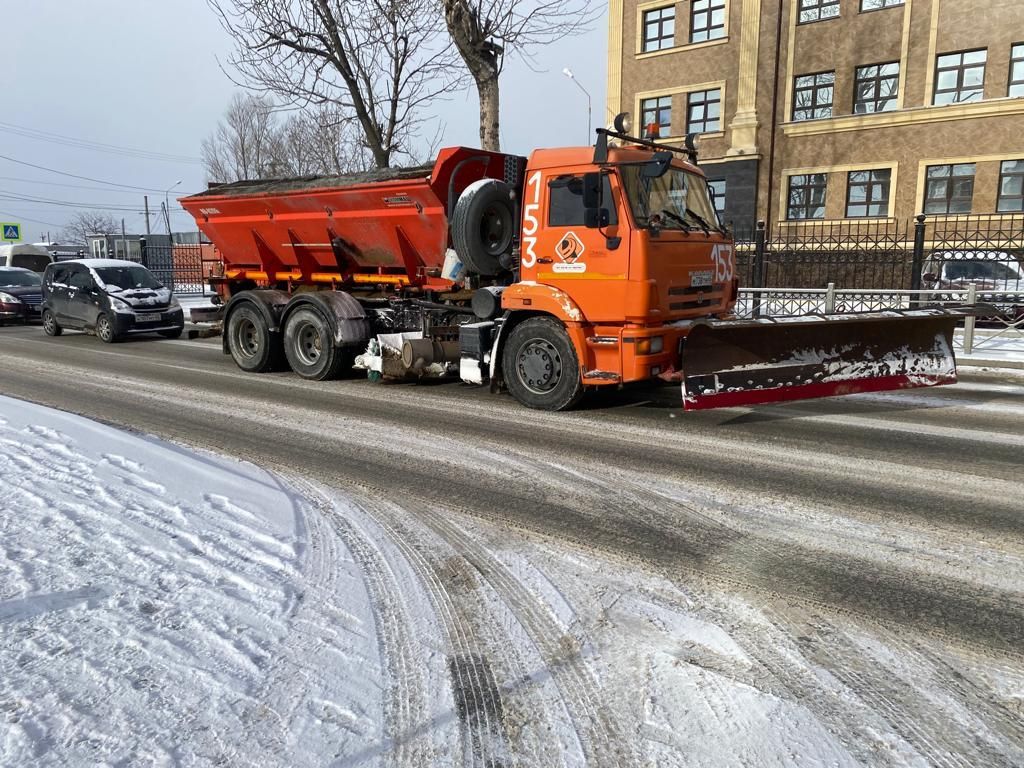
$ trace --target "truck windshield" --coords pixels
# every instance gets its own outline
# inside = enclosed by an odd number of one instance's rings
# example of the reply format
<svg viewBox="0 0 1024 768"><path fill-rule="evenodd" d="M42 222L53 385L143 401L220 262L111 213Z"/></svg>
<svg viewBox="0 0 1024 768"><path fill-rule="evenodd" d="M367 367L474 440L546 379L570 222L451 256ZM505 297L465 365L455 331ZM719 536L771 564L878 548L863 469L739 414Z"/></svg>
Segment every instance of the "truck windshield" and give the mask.
<svg viewBox="0 0 1024 768"><path fill-rule="evenodd" d="M653 223L660 228L691 229L718 229L718 220L708 194L706 183L702 176L677 168L671 168L662 176L656 178L642 177L640 165L621 166L621 175L634 217L639 226L648 226Z"/></svg>

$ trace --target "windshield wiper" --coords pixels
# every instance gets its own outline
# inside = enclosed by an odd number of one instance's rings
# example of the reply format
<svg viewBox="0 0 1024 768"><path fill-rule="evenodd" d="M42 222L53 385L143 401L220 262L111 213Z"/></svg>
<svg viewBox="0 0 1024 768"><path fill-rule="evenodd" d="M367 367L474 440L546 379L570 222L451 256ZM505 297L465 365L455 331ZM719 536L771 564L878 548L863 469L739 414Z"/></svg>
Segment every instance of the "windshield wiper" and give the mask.
<svg viewBox="0 0 1024 768"><path fill-rule="evenodd" d="M692 209L687 206L685 213L695 219L703 230L706 235L710 235L711 228L707 221Z"/></svg>
<svg viewBox="0 0 1024 768"><path fill-rule="evenodd" d="M692 229L691 225L686 222L685 219L670 209L664 208L659 213L667 215L680 224L686 230Z"/></svg>

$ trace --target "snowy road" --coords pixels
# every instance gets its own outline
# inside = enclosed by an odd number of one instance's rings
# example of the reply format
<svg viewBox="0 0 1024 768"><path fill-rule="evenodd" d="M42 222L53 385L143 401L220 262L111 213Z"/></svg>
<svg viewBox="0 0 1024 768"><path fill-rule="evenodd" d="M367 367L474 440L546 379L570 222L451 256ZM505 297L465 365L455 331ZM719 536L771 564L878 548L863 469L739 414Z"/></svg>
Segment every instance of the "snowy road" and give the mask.
<svg viewBox="0 0 1024 768"><path fill-rule="evenodd" d="M307 384L289 374L245 375L213 343L140 341L110 347L75 333L53 340L32 329L0 329L0 392L255 463L278 476L298 520L289 545L318 554L292 564L293 589L308 581L324 602L344 589L373 616L379 688L365 706L379 712L379 722L339 730L309 717L313 703L353 695L341 680L317 683L336 659L328 612L265 630L266 684L278 721L262 738L217 740L228 764L304 764L403 765L474 765L777 765L1010 766L1024 764L1024 391L1021 379L984 377L939 390L683 415L671 405L672 391L603 398L598 408L567 414L528 413L508 399L454 385L372 385L364 381ZM37 602L32 618L21 618L29 587L0 586L0 656L17 632L62 606ZM148 482L173 487L175 466L128 456ZM0 687L0 751L8 703ZM297 751L296 732L322 740ZM255 714L234 713L244 734ZM360 590L339 582L356 568ZM74 593L72 600L102 602L106 596Z"/></svg>

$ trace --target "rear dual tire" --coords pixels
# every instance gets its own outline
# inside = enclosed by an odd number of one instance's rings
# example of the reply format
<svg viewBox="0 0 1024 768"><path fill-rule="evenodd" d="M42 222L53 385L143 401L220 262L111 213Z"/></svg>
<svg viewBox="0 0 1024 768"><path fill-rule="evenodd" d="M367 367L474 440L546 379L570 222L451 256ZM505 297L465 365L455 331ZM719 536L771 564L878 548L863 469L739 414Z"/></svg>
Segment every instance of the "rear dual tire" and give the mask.
<svg viewBox="0 0 1024 768"><path fill-rule="evenodd" d="M228 317L227 326L228 349L239 368L247 372L265 373L280 367L282 354L280 339L271 332L263 314L254 306L246 302L234 309Z"/></svg>
<svg viewBox="0 0 1024 768"><path fill-rule="evenodd" d="M311 380L329 380L338 378L353 366L354 357L347 349L335 347L332 327L325 317L313 307L300 307L289 314L285 322L284 337L284 352L290 366L300 377Z"/></svg>

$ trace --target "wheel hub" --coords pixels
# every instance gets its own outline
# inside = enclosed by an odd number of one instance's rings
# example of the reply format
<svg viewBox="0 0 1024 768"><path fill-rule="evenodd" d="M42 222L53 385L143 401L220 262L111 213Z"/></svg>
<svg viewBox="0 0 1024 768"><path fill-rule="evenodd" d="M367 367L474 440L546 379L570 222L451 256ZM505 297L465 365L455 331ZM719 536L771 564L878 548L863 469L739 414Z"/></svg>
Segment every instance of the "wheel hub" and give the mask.
<svg viewBox="0 0 1024 768"><path fill-rule="evenodd" d="M322 355L322 339L318 328L313 323L303 323L296 333L296 341L295 346L298 357L306 365L311 366L315 365Z"/></svg>
<svg viewBox="0 0 1024 768"><path fill-rule="evenodd" d="M520 351L517 362L518 373L521 381L528 389L537 394L546 394L556 387L560 380L562 372L562 360L557 350L549 341L542 339L534 339L525 344Z"/></svg>
<svg viewBox="0 0 1024 768"><path fill-rule="evenodd" d="M260 346L259 334L255 325L250 319L244 318L238 323L236 334L236 347L247 357L253 357L258 354Z"/></svg>

